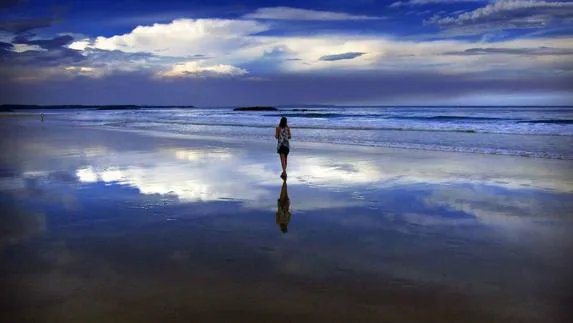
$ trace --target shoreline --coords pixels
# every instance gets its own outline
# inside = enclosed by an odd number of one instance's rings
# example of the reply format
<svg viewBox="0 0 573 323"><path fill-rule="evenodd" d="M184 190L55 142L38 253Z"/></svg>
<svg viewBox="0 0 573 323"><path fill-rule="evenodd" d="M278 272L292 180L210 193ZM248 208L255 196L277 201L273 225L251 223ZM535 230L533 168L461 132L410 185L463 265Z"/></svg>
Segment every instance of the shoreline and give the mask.
<svg viewBox="0 0 573 323"><path fill-rule="evenodd" d="M351 144L347 143L318 142L306 141L293 141L298 145L309 148L320 149L324 146L333 148L336 147L342 147L337 149L344 149L364 151L366 150L411 151L434 152L472 155L501 156L523 158L554 160L573 161L573 157L552 157L538 156L526 153L521 154L503 153L501 152L491 153L476 151L464 151L452 149L434 149L418 147L408 147L398 144L394 146L375 146L366 144L356 143ZM106 126L102 127L87 125L68 125L71 127L75 127L114 131L125 132L169 138L195 140L193 139L206 140L211 140L225 142L238 142L267 143L259 138L244 137L240 139L236 139L232 137L216 136L209 136L193 134L176 133L172 132L154 130L140 129L124 129ZM564 135L541 135L544 136L569 137ZM529 136L526 134L507 134L518 136ZM272 135L268 136L273 140ZM272 130L272 126L267 128Z"/></svg>
<svg viewBox="0 0 573 323"><path fill-rule="evenodd" d="M414 169L419 168L420 172L413 172L414 176L433 174L437 177L444 176L455 182L460 178L491 184L497 186L512 186L554 190L561 192L573 192L573 161L569 159L539 158L511 155L473 153L467 152L367 146L330 143L300 142L292 141L293 153L288 160L292 162L297 160L297 152L308 158L312 158L313 151L325 153L329 156L338 156L343 159L353 154L367 156L370 163L377 163L380 159L380 167L384 168L384 160L388 159L394 164L402 164L403 167L393 168L392 172L397 177L408 177ZM123 133L132 135L142 138L173 140L194 146L217 145L226 149L236 148L250 150L277 160L275 139L270 136L268 142L257 138L238 138L219 136L204 136L192 134L181 134L148 130L124 129L92 126L52 124L46 123L41 125L47 129L53 125L58 129L76 129L71 131L86 129L93 131L102 131L106 133ZM420 165L418 161L426 161Z"/></svg>
<svg viewBox="0 0 573 323"><path fill-rule="evenodd" d="M551 128L525 127L521 126L508 132L498 127L498 131L490 132L485 128L469 126L473 131L456 130L457 126L446 126L452 130L434 129L434 125L428 124L429 129L418 129L415 123L413 129L397 128L360 127L338 127L347 121L332 129L324 128L325 124L302 119L295 122L296 139L298 143L306 142L326 145L334 143L339 145L373 147L380 149L390 148L429 151L455 152L490 155L502 155L535 158L573 160L573 136L567 135L569 127L565 127L563 131L558 131L557 126ZM257 141L266 136L266 132L272 133L272 124L262 125L260 121L271 120L266 116L246 117L236 116L240 122L233 126L230 118L213 119L209 112L192 113L177 109L174 119L167 114L156 111L149 113L118 113L102 114L101 119L97 113L82 112L77 116L65 113L46 117L54 124L66 124L71 126L103 128L125 131L125 127L137 132L152 132L156 135L178 137L234 137ZM363 129L377 129L376 131ZM207 117L202 116L207 113Z"/></svg>

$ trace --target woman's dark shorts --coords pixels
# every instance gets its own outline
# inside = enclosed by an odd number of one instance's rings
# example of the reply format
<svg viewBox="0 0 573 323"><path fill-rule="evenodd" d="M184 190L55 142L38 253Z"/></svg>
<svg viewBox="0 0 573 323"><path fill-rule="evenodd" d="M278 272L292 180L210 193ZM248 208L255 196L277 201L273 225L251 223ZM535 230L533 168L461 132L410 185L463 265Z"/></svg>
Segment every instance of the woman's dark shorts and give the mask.
<svg viewBox="0 0 573 323"><path fill-rule="evenodd" d="M281 146L277 151L278 154L284 154L288 156L289 152L289 147Z"/></svg>

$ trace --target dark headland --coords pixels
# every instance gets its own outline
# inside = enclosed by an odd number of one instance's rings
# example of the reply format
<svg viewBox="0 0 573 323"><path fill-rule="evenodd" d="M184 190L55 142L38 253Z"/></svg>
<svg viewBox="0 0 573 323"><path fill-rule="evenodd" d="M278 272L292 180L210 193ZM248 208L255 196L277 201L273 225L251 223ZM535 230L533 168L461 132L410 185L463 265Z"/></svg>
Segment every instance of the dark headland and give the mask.
<svg viewBox="0 0 573 323"><path fill-rule="evenodd" d="M141 109L141 107L136 105L114 105L110 106L103 106L95 107L96 110L134 110Z"/></svg>
<svg viewBox="0 0 573 323"><path fill-rule="evenodd" d="M270 106L252 106L248 107L243 107L235 108L234 111L277 111L279 110L275 108Z"/></svg>

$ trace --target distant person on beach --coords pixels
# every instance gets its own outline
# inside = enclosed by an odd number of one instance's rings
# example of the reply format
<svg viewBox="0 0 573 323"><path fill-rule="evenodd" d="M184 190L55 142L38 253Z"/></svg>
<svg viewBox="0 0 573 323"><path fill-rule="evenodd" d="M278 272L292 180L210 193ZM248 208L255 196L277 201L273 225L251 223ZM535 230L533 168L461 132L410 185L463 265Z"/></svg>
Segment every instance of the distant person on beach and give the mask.
<svg viewBox="0 0 573 323"><path fill-rule="evenodd" d="M287 123L287 117L282 117L278 126L275 130L275 137L277 140L277 153L279 154L281 162L282 170L281 178L285 179L287 176L286 170L287 168L288 155L290 150L289 145L289 141L291 138L291 133Z"/></svg>
<svg viewBox="0 0 573 323"><path fill-rule="evenodd" d="M280 230L284 233L287 233L288 229L288 224L291 218L290 204L290 200L288 195L287 184L285 179L283 182L279 198L277 202L276 222L279 226Z"/></svg>
<svg viewBox="0 0 573 323"><path fill-rule="evenodd" d="M43 123L44 119L44 113L41 113L41 120Z"/></svg>

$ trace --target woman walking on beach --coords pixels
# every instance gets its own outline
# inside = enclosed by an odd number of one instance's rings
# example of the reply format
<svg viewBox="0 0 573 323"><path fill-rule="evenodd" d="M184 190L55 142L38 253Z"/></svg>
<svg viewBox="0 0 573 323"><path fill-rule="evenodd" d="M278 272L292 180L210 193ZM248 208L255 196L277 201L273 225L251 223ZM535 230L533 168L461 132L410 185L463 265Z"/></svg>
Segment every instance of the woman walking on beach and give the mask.
<svg viewBox="0 0 573 323"><path fill-rule="evenodd" d="M277 140L277 153L279 154L281 162L282 170L281 178L285 179L287 175L286 171L287 167L287 163L289 151L290 151L289 146L289 141L291 138L291 133L287 123L287 117L282 117L278 126L275 130L275 137Z"/></svg>

